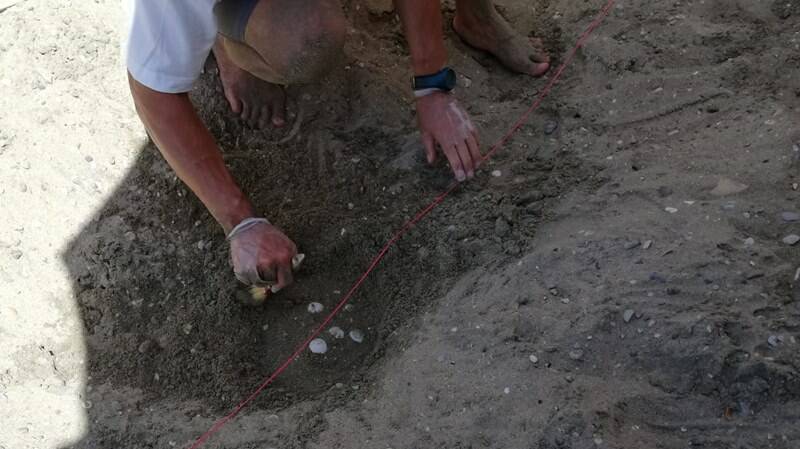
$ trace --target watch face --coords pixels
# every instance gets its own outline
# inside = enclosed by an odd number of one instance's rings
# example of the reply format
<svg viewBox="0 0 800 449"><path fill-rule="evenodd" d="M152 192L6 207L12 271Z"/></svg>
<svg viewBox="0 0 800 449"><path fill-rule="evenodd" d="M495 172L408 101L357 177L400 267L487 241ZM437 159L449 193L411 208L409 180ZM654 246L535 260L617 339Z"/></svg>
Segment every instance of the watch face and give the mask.
<svg viewBox="0 0 800 449"><path fill-rule="evenodd" d="M448 68L446 72L445 83L447 89L451 90L455 88L457 83L457 79L455 71L452 69Z"/></svg>

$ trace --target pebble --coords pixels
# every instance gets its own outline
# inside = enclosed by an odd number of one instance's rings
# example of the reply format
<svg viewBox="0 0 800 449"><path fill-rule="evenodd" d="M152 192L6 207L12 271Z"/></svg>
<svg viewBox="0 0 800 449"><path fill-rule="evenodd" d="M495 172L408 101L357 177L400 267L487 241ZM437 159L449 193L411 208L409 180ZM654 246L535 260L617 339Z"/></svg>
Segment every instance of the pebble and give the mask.
<svg viewBox="0 0 800 449"><path fill-rule="evenodd" d="M578 349L574 349L569 352L569 357L574 360L580 360L583 358L584 352L583 350Z"/></svg>
<svg viewBox="0 0 800 449"><path fill-rule="evenodd" d="M783 238L783 243L784 243L788 245L794 245L800 241L800 236L799 236L795 234L790 234Z"/></svg>
<svg viewBox="0 0 800 449"><path fill-rule="evenodd" d="M358 343L362 343L364 339L364 335L362 331L357 329L353 329L349 334L350 338L354 341Z"/></svg>
<svg viewBox="0 0 800 449"><path fill-rule="evenodd" d="M638 241L630 241L625 244L624 247L627 250L631 250L636 248L642 244Z"/></svg>
<svg viewBox="0 0 800 449"><path fill-rule="evenodd" d="M530 355L529 358L530 362L534 364L538 363L539 360L537 356L533 355Z"/></svg>
<svg viewBox="0 0 800 449"><path fill-rule="evenodd" d="M749 237L743 241L746 246L750 246L754 245L755 241L752 237Z"/></svg>
<svg viewBox="0 0 800 449"><path fill-rule="evenodd" d="M650 248L652 246L653 242L653 240L645 240L642 245L642 248L646 250Z"/></svg>
<svg viewBox="0 0 800 449"><path fill-rule="evenodd" d="M747 189L748 185L723 177L724 178L720 178L716 186L712 189L710 193L715 196L725 196L740 193Z"/></svg>
<svg viewBox="0 0 800 449"><path fill-rule="evenodd" d="M511 228L509 224L504 217L500 216L502 217L498 217L495 223L495 234L500 237L505 237L511 232Z"/></svg>
<svg viewBox="0 0 800 449"><path fill-rule="evenodd" d="M316 338L309 343L309 348L312 353L318 354L322 354L326 353L328 349L327 344L324 340L320 338Z"/></svg>
<svg viewBox="0 0 800 449"><path fill-rule="evenodd" d="M778 336L772 335L770 336L769 336L767 340L769 345L773 347L775 347L780 343L780 339Z"/></svg>
<svg viewBox="0 0 800 449"><path fill-rule="evenodd" d="M12 250L11 253L10 253L13 259L17 260L21 258L23 254L22 251L18 250Z"/></svg>
<svg viewBox="0 0 800 449"><path fill-rule="evenodd" d="M138 347L138 352L144 354L146 353L153 347L154 343L153 341L148 339L148 340L143 341Z"/></svg>
<svg viewBox="0 0 800 449"><path fill-rule="evenodd" d="M633 317L635 313L634 310L630 309L626 309L623 313L623 318L626 323L630 322Z"/></svg>
<svg viewBox="0 0 800 449"><path fill-rule="evenodd" d="M570 299L568 298L561 298L560 302L564 304L568 304L570 303Z"/></svg>
<svg viewBox="0 0 800 449"><path fill-rule="evenodd" d="M558 122L557 122L553 120L549 120L545 122L544 127L544 134L549 135L555 132L558 128Z"/></svg>
<svg viewBox="0 0 800 449"><path fill-rule="evenodd" d="M319 313L323 311L324 307L321 303L315 302L313 302L309 304L307 308L308 312L314 314Z"/></svg>
<svg viewBox="0 0 800 449"><path fill-rule="evenodd" d="M492 176L494 177L498 177L502 176L502 172L499 170L493 170L491 173Z"/></svg>
<svg viewBox="0 0 800 449"><path fill-rule="evenodd" d="M510 389L509 387L505 387L503 391L505 395L510 393Z"/></svg>
<svg viewBox="0 0 800 449"><path fill-rule="evenodd" d="M328 331L328 333L337 339L342 339L345 335L344 331L340 328L336 326L332 326Z"/></svg>
<svg viewBox="0 0 800 449"><path fill-rule="evenodd" d="M192 324L188 323L187 323L182 326L182 330L185 335L189 335L191 332L193 327Z"/></svg>
<svg viewBox="0 0 800 449"><path fill-rule="evenodd" d="M673 207L666 207L664 210L669 213L673 214L678 212L678 209Z"/></svg>
<svg viewBox="0 0 800 449"><path fill-rule="evenodd" d="M786 211L781 213L781 217L783 221L789 222L793 222L800 221L800 213L788 211Z"/></svg>

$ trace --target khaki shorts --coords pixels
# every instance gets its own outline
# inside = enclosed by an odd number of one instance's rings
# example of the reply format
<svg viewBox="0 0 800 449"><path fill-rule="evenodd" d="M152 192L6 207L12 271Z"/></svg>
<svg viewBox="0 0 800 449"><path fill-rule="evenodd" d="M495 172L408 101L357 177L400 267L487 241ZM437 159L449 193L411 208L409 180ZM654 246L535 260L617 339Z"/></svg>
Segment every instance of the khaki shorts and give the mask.
<svg viewBox="0 0 800 449"><path fill-rule="evenodd" d="M237 42L244 43L245 31L248 22L253 11L259 0L223 0L214 5L214 13L218 27L218 32L227 38Z"/></svg>

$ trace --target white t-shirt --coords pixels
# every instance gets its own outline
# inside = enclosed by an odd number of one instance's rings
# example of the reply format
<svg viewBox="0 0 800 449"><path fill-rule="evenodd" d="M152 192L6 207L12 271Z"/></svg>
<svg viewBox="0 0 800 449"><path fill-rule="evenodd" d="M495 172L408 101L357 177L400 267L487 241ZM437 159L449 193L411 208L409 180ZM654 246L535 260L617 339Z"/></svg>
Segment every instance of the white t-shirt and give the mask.
<svg viewBox="0 0 800 449"><path fill-rule="evenodd" d="M127 69L135 80L156 91L167 93L180 93L189 91L199 76L216 37L217 29L213 8L217 0L128 0L129 16L127 40L124 46Z"/></svg>

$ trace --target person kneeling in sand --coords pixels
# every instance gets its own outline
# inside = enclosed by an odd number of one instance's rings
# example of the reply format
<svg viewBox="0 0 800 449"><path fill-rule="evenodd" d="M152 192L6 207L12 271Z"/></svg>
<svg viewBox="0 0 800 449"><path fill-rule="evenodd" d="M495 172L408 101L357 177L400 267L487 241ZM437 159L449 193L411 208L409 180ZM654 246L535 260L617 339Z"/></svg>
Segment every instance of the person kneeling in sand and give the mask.
<svg viewBox="0 0 800 449"><path fill-rule="evenodd" d="M252 127L285 126L286 85L312 82L320 78L342 54L346 22L337 0L131 0L133 5L126 57L131 91L137 111L155 144L183 182L195 193L227 233L235 276L246 285L272 286L274 292L292 283L292 261L297 262L297 247L281 230L254 214L254 208L227 169L213 137L198 116L187 94L200 74L208 54L213 48L226 98L233 112ZM433 162L438 148L445 155L458 181L472 177L482 158L476 129L451 92L455 84L455 72L447 67L440 2L431 0L395 0L410 49L418 122L428 162ZM539 42L517 35L496 11L490 0L457 0L453 28L462 39L474 47L490 52L512 70L538 77L549 69L548 59Z"/></svg>

